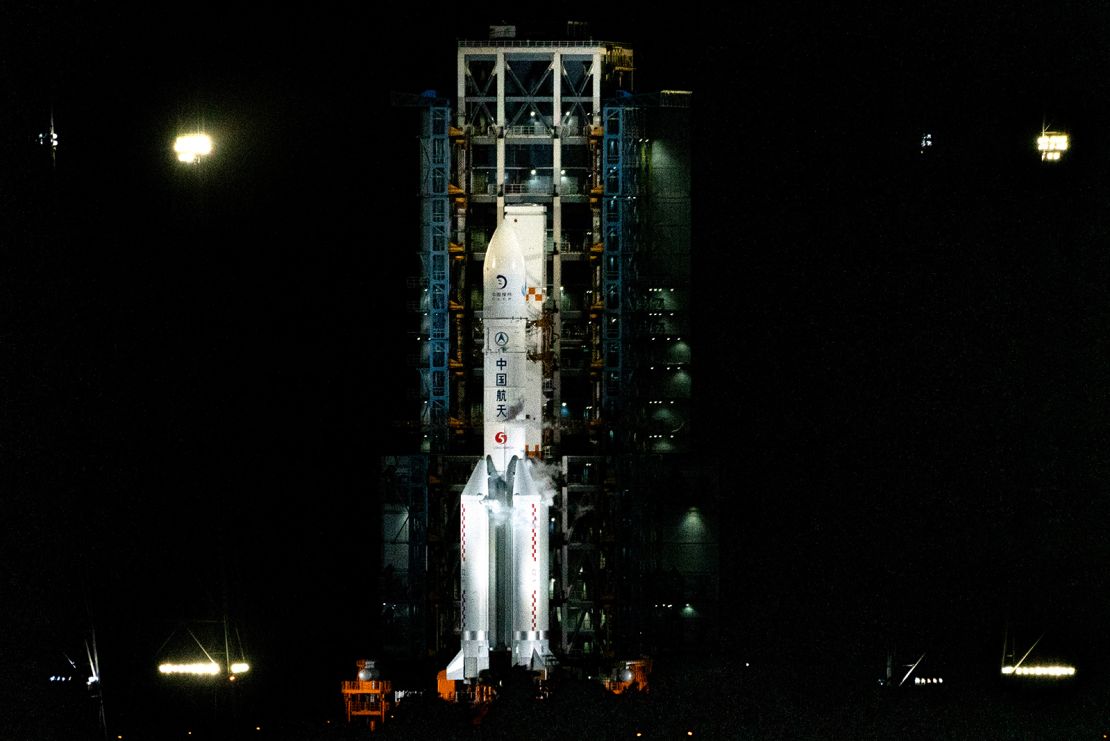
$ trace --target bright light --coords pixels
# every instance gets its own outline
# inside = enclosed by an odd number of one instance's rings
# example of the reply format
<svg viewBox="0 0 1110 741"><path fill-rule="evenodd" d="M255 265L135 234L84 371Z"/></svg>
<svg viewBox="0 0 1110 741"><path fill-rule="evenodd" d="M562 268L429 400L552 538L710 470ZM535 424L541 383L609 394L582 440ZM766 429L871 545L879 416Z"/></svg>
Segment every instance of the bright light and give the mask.
<svg viewBox="0 0 1110 741"><path fill-rule="evenodd" d="M1066 665L1040 665L1018 666L1016 667L1007 665L1002 667L1002 674L1006 675L1025 676L1048 677L1067 677L1074 676L1076 671L1074 667Z"/></svg>
<svg viewBox="0 0 1110 741"><path fill-rule="evenodd" d="M1070 142L1067 134L1055 132L1042 132L1037 141L1037 147L1041 154L1042 161L1054 162L1060 160L1063 152L1066 152L1069 148Z"/></svg>
<svg viewBox="0 0 1110 741"><path fill-rule="evenodd" d="M201 133L180 136L175 140L174 150L177 154L179 161L186 163L197 163L201 157L209 155L212 151L213 146L211 138L207 134Z"/></svg>
<svg viewBox="0 0 1110 741"><path fill-rule="evenodd" d="M1039 151L1067 151L1069 144L1068 135L1064 134L1046 133L1040 136L1037 141Z"/></svg>
<svg viewBox="0 0 1110 741"><path fill-rule="evenodd" d="M205 675L217 675L220 671L220 666L215 662L196 662L186 664L164 663L159 666L159 672L163 674L182 674Z"/></svg>
<svg viewBox="0 0 1110 741"><path fill-rule="evenodd" d="M247 673L250 669L249 663L244 662L236 662L231 664L230 670L232 674L240 674Z"/></svg>

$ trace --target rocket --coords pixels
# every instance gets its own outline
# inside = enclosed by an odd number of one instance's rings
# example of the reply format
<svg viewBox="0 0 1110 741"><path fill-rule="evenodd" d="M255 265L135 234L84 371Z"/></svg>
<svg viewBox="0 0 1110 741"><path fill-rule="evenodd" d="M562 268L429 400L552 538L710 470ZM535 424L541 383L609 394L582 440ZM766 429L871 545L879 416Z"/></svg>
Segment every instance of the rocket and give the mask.
<svg viewBox="0 0 1110 741"><path fill-rule="evenodd" d="M539 360L542 341L535 322L541 316L543 299L545 215L543 206L507 206L505 218L490 238L483 266L484 391L483 452L460 496L460 650L447 667L446 679L473 680L489 667L490 650L510 650L512 665L545 671L549 654L548 619L549 586L548 515L549 501L533 479L534 459L539 457L542 434L542 367Z"/></svg>

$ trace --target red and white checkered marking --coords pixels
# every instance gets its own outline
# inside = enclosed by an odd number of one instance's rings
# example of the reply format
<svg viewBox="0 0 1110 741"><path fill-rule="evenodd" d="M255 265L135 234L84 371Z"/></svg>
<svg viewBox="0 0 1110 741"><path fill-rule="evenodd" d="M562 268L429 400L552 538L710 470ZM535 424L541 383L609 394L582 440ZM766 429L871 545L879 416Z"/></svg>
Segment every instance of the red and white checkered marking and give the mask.
<svg viewBox="0 0 1110 741"><path fill-rule="evenodd" d="M531 547L532 559L534 564L538 562L537 545L537 521L538 517L537 510L537 505L533 503L531 506L532 522L531 539ZM532 618L532 630L537 631L537 591L533 588L531 596Z"/></svg>
<svg viewBox="0 0 1110 741"><path fill-rule="evenodd" d="M527 290L526 300L534 300L538 302L543 302L543 295L542 291L535 287L529 287Z"/></svg>
<svg viewBox="0 0 1110 741"><path fill-rule="evenodd" d="M533 563L537 561L537 505L531 504L532 518L531 547Z"/></svg>

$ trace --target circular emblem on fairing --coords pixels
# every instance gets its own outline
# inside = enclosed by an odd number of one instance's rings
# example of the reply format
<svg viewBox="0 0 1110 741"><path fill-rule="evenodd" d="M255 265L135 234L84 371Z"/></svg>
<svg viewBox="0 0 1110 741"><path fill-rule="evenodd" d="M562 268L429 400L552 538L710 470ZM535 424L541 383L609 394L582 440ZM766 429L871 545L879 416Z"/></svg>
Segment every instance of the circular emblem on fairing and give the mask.
<svg viewBox="0 0 1110 741"><path fill-rule="evenodd" d="M498 289L502 289L506 288L507 284L507 277L499 273L496 277L497 285Z"/></svg>
<svg viewBox="0 0 1110 741"><path fill-rule="evenodd" d="M507 333L503 331L495 332L494 339L494 343L500 347L504 347L509 341L509 337Z"/></svg>
<svg viewBox="0 0 1110 741"><path fill-rule="evenodd" d="M494 437L496 443L503 446L507 441L507 434L503 431L498 431Z"/></svg>

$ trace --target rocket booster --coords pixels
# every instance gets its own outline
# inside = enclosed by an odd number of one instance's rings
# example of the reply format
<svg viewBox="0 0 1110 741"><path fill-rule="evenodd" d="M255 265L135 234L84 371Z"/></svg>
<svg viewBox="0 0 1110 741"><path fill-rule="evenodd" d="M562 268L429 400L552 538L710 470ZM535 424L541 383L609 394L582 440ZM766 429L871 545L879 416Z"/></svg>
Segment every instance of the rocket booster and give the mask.
<svg viewBox="0 0 1110 741"><path fill-rule="evenodd" d="M489 668L489 653L491 646L491 611L495 606L490 587L490 574L495 565L490 558L491 541L490 518L487 503L490 475L485 460L479 462L462 493L460 507L460 600L461 649L446 671L449 679L473 678Z"/></svg>
<svg viewBox="0 0 1110 741"><path fill-rule="evenodd" d="M539 454L542 431L542 369L538 360L539 339L532 327L542 311L544 215L543 206L509 206L504 220L491 237L483 264L484 389L483 454L462 492L460 506L460 651L447 667L447 679L474 679L489 666L489 650L510 650L513 664L543 671L549 654L548 585L550 571L548 541L548 503L532 478L533 458Z"/></svg>

